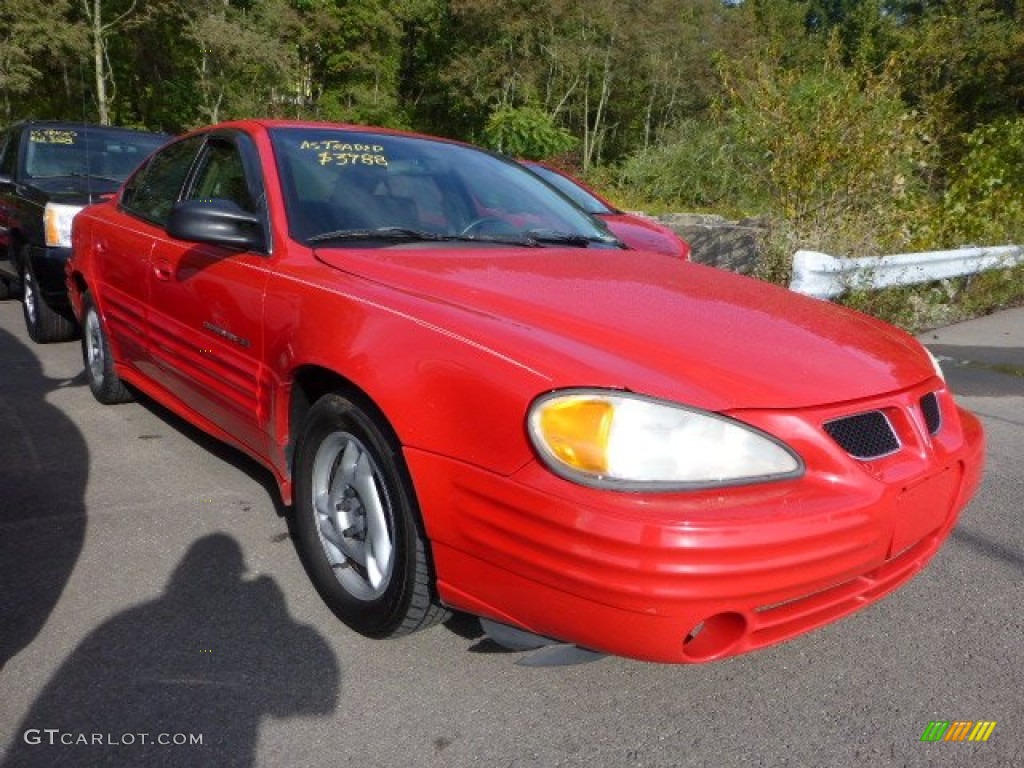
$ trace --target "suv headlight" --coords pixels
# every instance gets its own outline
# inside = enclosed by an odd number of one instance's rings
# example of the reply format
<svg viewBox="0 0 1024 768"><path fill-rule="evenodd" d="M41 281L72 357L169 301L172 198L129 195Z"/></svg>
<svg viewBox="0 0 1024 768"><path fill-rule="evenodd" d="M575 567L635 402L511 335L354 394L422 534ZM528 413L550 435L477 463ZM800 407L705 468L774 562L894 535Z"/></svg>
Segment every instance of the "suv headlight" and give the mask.
<svg viewBox="0 0 1024 768"><path fill-rule="evenodd" d="M71 205L54 203L47 203L44 210L45 244L50 247L71 247L71 226L73 218L84 206Z"/></svg>
<svg viewBox="0 0 1024 768"><path fill-rule="evenodd" d="M670 490L744 484L802 475L803 463L792 450L764 432L727 417L627 393L601 390L565 390L542 396L533 403L528 414L528 431L533 445L547 466L564 478L586 485L625 490Z"/></svg>

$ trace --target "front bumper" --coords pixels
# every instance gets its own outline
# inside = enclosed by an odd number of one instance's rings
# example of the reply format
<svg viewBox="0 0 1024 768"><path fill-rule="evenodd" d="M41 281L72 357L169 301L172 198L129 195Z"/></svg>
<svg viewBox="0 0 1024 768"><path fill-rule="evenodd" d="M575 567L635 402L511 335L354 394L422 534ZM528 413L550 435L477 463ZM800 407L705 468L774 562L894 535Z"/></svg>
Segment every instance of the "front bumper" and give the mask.
<svg viewBox="0 0 1024 768"><path fill-rule="evenodd" d="M881 598L918 573L941 546L981 481L985 438L976 417L956 407L948 392L936 380L875 403L858 403L800 412L749 412L736 415L786 441L804 457L808 472L797 480L692 493L652 494L618 493L575 486L533 462L509 478L415 449L406 451L432 547L440 596L449 606L599 651L660 662L698 662L722 658L780 642L837 619ZM836 415L876 407L885 408L900 436L901 450L876 461L858 461L843 452L820 428ZM944 418L941 430L931 436L913 414L922 394L937 390Z"/></svg>
<svg viewBox="0 0 1024 768"><path fill-rule="evenodd" d="M36 246L29 246L28 254L41 296L47 305L57 310L70 310L66 281L66 265L71 256L71 248L59 247Z"/></svg>

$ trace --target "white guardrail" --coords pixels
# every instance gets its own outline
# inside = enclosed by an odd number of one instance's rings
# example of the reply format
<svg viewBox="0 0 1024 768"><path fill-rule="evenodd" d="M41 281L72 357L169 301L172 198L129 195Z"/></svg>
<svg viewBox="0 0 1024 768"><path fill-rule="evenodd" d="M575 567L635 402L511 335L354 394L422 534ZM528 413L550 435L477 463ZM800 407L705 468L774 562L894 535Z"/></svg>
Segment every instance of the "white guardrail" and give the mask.
<svg viewBox="0 0 1024 768"><path fill-rule="evenodd" d="M850 289L876 289L899 285L907 285L972 274L994 268L1011 267L1024 261L1021 246L1008 245L991 247L966 247L953 250L890 255L877 257L837 258L823 253L801 250L794 253L793 274L789 289L803 294L824 299L832 298Z"/></svg>

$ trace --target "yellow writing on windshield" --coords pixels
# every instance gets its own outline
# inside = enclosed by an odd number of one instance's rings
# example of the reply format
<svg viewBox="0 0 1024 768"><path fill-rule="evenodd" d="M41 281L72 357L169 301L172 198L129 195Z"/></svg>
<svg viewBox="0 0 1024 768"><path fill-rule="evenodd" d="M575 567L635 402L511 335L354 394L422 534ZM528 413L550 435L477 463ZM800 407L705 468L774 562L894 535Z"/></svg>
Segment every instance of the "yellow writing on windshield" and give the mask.
<svg viewBox="0 0 1024 768"><path fill-rule="evenodd" d="M48 129L32 129L30 133L30 142L36 143L73 145L77 138L77 132L72 130Z"/></svg>
<svg viewBox="0 0 1024 768"><path fill-rule="evenodd" d="M337 166L358 165L387 167L388 161L384 147L376 144L348 143L336 140L326 140L322 141L302 141L300 149L316 153L318 162L322 166Z"/></svg>

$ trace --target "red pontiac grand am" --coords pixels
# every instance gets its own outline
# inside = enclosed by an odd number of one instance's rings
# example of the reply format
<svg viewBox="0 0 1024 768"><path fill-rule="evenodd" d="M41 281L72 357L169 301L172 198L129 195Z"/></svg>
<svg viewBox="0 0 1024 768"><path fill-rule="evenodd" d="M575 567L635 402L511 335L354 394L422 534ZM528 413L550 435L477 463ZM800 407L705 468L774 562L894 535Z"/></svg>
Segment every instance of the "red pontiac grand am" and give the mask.
<svg viewBox="0 0 1024 768"><path fill-rule="evenodd" d="M484 617L488 624L605 652L667 663L720 659L785 640L870 604L908 580L935 554L980 483L984 440L978 420L957 406L931 356L913 337L870 318L748 278L623 247L606 229L517 163L457 142L377 129L324 124L248 121L209 127L178 139L156 152L111 200L88 207L75 218L67 284L81 325L88 383L99 401L112 404L140 391L269 467L290 510L296 547L320 595L345 624L371 637L403 634L439 621L450 608Z"/></svg>

